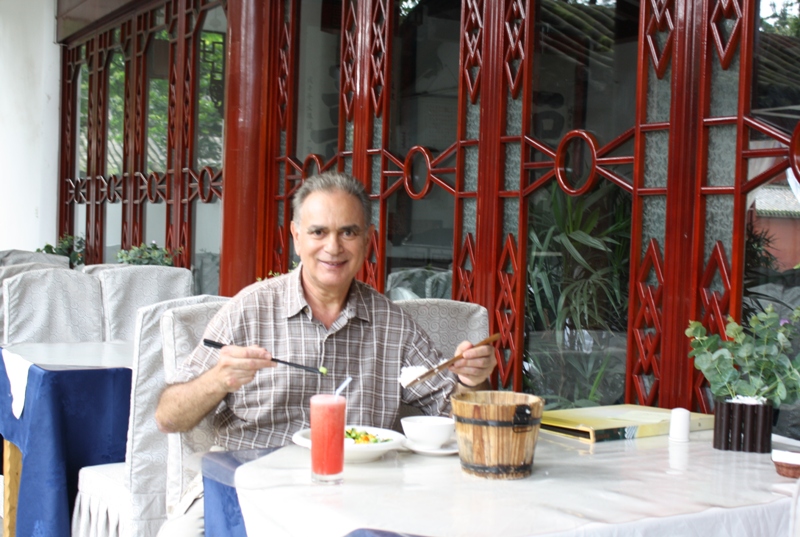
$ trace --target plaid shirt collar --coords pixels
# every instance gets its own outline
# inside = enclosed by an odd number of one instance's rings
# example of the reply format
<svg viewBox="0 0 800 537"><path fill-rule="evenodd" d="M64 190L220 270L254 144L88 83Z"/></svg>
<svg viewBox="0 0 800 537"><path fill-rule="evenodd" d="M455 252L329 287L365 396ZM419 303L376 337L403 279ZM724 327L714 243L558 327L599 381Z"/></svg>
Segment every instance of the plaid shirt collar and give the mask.
<svg viewBox="0 0 800 537"><path fill-rule="evenodd" d="M301 279L302 263L300 263L294 270L289 273L286 288L285 304L287 305L285 310L287 319L301 313L305 313L309 319L312 318L311 308L308 304L304 295ZM366 285L354 279L351 285L343 312L347 319L358 318L368 323L372 322L370 316L366 303L363 286Z"/></svg>

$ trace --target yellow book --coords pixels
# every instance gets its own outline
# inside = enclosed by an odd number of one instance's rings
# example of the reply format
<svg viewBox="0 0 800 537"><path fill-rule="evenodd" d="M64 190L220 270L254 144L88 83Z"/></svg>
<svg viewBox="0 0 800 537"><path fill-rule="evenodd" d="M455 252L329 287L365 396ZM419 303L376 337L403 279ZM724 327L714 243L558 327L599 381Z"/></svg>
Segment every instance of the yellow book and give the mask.
<svg viewBox="0 0 800 537"><path fill-rule="evenodd" d="M585 442L591 443L609 440L628 439L669 434L671 410L661 408L624 404L616 405L544 411L542 416L541 429L555 434L578 439ZM714 415L691 412L690 418L690 431L713 429Z"/></svg>

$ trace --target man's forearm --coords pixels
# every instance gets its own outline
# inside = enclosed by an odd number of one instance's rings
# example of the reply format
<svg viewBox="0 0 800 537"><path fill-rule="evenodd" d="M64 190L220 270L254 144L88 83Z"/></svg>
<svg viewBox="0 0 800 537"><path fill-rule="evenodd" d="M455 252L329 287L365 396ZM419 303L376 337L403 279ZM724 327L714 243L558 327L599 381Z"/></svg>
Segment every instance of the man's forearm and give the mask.
<svg viewBox="0 0 800 537"><path fill-rule="evenodd" d="M220 389L218 384L214 382L209 382L208 372L197 378L188 382L168 386L161 395L155 416L160 431L167 433L182 432L190 430L200 423L202 419L218 405L228 393Z"/></svg>

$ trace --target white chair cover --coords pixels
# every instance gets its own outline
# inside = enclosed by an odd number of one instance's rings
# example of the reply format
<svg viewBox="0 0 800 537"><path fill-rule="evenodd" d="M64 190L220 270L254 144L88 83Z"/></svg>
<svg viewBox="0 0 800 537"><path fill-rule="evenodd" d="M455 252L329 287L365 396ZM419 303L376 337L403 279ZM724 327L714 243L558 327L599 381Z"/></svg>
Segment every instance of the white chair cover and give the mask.
<svg viewBox="0 0 800 537"><path fill-rule="evenodd" d="M160 317L171 308L202 303L220 303L226 298L206 295L200 295L164 301L140 308L137 313L135 327L130 414L125 462L85 467L80 470L77 496L72 521L72 535L82 537L155 536L166 518L166 483L167 437L157 429L154 417L159 396L165 385L164 379Z"/></svg>
<svg viewBox="0 0 800 537"><path fill-rule="evenodd" d="M454 356L457 347L460 343L466 340L476 343L486 338L489 334L489 319L488 310L482 305L445 299L420 299L416 300L399 300L395 302L413 317L416 322L424 329L445 359ZM419 410L406 404L400 404L398 416L393 426L395 430L402 431L400 420L405 416L421 414Z"/></svg>
<svg viewBox="0 0 800 537"><path fill-rule="evenodd" d="M98 272L105 270L111 269L122 268L130 266L125 264L119 263L100 263L98 264L82 265L80 270L85 273L97 275Z"/></svg>
<svg viewBox="0 0 800 537"><path fill-rule="evenodd" d="M27 342L55 343L93 341L103 341L103 308L99 281L96 277L71 270L47 268L23 272L3 281L4 309L4 345Z"/></svg>
<svg viewBox="0 0 800 537"><path fill-rule="evenodd" d="M453 356L458 345L465 340L475 343L489 336L489 319L488 310L482 305L445 299L420 299L395 302L413 317L416 322L424 329L445 359Z"/></svg>
<svg viewBox="0 0 800 537"><path fill-rule="evenodd" d="M224 303L217 302L175 308L165 313L161 320L161 330L164 343L164 369L167 384L173 381L177 367L198 344L208 323ZM215 442L215 434L210 417L206 417L198 426L188 432L168 434L167 489L167 516L171 516L193 480L198 473L191 463L194 454L209 451Z"/></svg>
<svg viewBox="0 0 800 537"><path fill-rule="evenodd" d="M49 268L56 268L69 269L69 266L46 264L48 263L26 263L11 265L0 265L0 342L4 342L4 335L5 331L4 324L3 291L2 282L6 279L14 276L23 272L34 270Z"/></svg>
<svg viewBox="0 0 800 537"><path fill-rule="evenodd" d="M70 268L69 258L66 256L29 251L12 249L0 251L0 266L31 263L41 263L51 265L56 265L65 268Z"/></svg>
<svg viewBox="0 0 800 537"><path fill-rule="evenodd" d="M186 268L145 265L127 265L113 270L100 270L96 274L101 284L106 335L108 341L133 339L136 313L140 307L171 299L187 297L192 295L192 273Z"/></svg>
<svg viewBox="0 0 800 537"><path fill-rule="evenodd" d="M450 299L452 296L452 271L447 271L443 272L440 272L429 277L425 282L425 298L437 298Z"/></svg>
<svg viewBox="0 0 800 537"><path fill-rule="evenodd" d="M426 297L426 280L441 271L424 268L403 268L401 269L396 269L387 276L386 293L392 300L397 301L405 299L422 298Z"/></svg>

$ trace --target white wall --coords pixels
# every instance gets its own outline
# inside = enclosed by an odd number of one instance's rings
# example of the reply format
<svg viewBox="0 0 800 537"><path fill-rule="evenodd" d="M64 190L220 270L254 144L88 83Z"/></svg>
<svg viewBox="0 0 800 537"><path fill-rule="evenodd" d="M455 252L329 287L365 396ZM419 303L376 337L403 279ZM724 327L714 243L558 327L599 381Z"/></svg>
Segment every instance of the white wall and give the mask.
<svg viewBox="0 0 800 537"><path fill-rule="evenodd" d="M57 210L60 79L60 47L55 42L55 0L0 0L0 250L15 248L33 250L47 243L54 244L57 239Z"/></svg>

